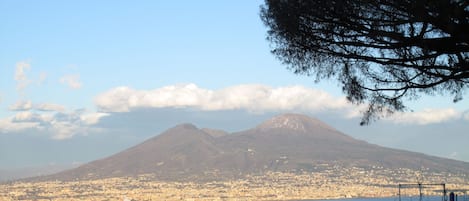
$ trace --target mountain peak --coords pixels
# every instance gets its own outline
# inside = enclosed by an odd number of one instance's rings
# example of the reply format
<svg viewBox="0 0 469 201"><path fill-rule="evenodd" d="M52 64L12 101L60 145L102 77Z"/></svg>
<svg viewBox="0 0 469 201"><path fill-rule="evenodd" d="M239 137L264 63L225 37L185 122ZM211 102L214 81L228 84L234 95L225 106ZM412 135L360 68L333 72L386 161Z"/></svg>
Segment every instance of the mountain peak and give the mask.
<svg viewBox="0 0 469 201"><path fill-rule="evenodd" d="M245 174L273 171L281 171L292 172L296 170L315 171L318 163L340 164L353 165L357 164L361 167L381 166L405 168L420 168L424 166L436 170L448 170L455 172L468 173L469 163L458 162L445 159L441 159L420 154L381 147L357 140L343 134L317 119L297 114L284 114L273 117L261 124L257 128L230 134L211 129L199 129L191 124L181 124L135 146L109 157L91 162L74 169L48 176L39 178L36 180L65 180L90 179L138 175L143 174L154 174L158 179L183 180L190 178L212 178L208 172L216 173L212 177L231 178Z"/></svg>
<svg viewBox="0 0 469 201"><path fill-rule="evenodd" d="M178 129L191 130L197 130L198 128L194 125L190 123L182 123L184 124L180 124L172 128L174 129Z"/></svg>
<svg viewBox="0 0 469 201"><path fill-rule="evenodd" d="M315 127L320 127L332 130L336 130L331 127L317 119L304 115L300 114L289 113L285 114L282 114L274 117L264 122L256 128L265 129L280 128L287 129L304 132L308 131L308 129Z"/></svg>
<svg viewBox="0 0 469 201"><path fill-rule="evenodd" d="M279 115L272 118L264 122L260 125L257 127L262 129L281 128L290 129L298 131L306 131L306 128L304 123L308 120L308 117L303 115L295 114L282 114L284 115Z"/></svg>

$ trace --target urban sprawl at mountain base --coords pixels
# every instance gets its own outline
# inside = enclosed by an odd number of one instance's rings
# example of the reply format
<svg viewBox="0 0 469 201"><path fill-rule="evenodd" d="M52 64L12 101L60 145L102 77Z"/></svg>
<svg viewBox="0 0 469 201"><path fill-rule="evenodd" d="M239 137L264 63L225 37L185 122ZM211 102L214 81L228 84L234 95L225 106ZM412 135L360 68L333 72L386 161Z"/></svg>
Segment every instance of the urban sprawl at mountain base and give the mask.
<svg viewBox="0 0 469 201"><path fill-rule="evenodd" d="M380 167L374 167L369 169L354 167L349 168L333 165L322 164L319 172L299 172L295 173L269 172L262 175L248 175L241 179L203 182L179 181L160 181L153 175L141 175L137 177L121 177L91 180L81 180L64 182L60 181L28 182L17 181L0 185L0 200L36 200L40 201L51 200L61 201L70 200L288 200L345 198L362 197L390 197L397 196L398 190L397 183L414 183L421 178L424 183L445 183L448 193L452 189L469 189L469 176L464 174L438 173L432 173L407 169L399 169L393 170ZM441 196L441 192L433 191L436 189L424 189L423 194L427 196ZM418 195L418 189L408 190L409 194L403 196Z"/></svg>

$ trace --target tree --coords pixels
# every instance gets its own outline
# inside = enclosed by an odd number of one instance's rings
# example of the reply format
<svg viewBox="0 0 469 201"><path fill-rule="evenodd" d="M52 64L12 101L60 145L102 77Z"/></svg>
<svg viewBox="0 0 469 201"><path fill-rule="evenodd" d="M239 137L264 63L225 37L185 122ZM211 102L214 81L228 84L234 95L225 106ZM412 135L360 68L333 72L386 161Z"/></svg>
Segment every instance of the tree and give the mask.
<svg viewBox="0 0 469 201"><path fill-rule="evenodd" d="M338 80L349 101L355 104L369 104L363 115L361 125L367 124L387 114L408 110L403 101L417 99L423 94L436 95L434 94L451 95L454 102L461 100L469 82L469 0L266 0L265 5L261 6L261 19L268 28L268 39L272 45L272 52L285 64L296 73L315 77L316 81L333 78Z"/></svg>

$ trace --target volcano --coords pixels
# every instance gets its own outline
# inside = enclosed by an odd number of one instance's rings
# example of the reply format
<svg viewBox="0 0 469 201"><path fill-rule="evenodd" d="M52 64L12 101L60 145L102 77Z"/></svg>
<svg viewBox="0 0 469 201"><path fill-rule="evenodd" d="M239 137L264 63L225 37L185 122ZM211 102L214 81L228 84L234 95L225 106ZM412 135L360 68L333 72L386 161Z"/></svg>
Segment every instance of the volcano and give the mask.
<svg viewBox="0 0 469 201"><path fill-rule="evenodd" d="M299 114L283 114L270 119L253 128L240 132L232 133L211 129L200 129L191 124L184 124L178 125L162 133L135 146L109 157L94 161L73 169L40 178L43 180L62 180L93 179L150 174L165 180L181 180L189 178L230 178L247 174L260 174L270 171L314 171L319 164L327 164L354 167L367 167L378 166L388 168L406 168L418 170L423 167L432 171L442 171L465 172L469 171L469 163L427 155L419 153L383 147L355 139L314 118Z"/></svg>

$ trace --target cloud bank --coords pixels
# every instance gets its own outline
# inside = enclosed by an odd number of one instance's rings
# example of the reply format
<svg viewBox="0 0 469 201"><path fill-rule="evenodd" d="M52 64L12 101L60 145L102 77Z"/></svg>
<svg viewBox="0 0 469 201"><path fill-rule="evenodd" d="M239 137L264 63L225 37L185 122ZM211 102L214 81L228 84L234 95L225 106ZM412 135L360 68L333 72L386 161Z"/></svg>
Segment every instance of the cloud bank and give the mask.
<svg viewBox="0 0 469 201"><path fill-rule="evenodd" d="M13 133L23 131L29 129L40 131L45 131L53 139L59 140L71 138L75 135L80 134L84 135L88 134L90 130L97 129L91 127L98 123L100 118L107 116L107 114L101 113L86 112L85 110L77 110L67 112L65 106L52 103L47 103L33 104L32 101L19 101L9 107L10 110L17 112L13 116L6 118L0 120L0 133Z"/></svg>
<svg viewBox="0 0 469 201"><path fill-rule="evenodd" d="M26 101L20 100L22 101L18 101L9 107L9 110L14 111L22 111L29 110L33 108L32 102L30 101Z"/></svg>
<svg viewBox="0 0 469 201"><path fill-rule="evenodd" d="M65 106L51 103L45 103L35 104L30 101L19 101L8 108L17 113L9 118L0 119L0 133L14 132L26 129L37 129L48 132L53 139L67 139L79 134L86 135L99 124L103 117L126 113L142 118L131 118L136 119L145 118L145 114L140 111L157 111L148 109L165 109L165 112L175 112L179 110L198 113L220 111L245 111L255 114L286 112L292 112L313 114L332 114L339 118L348 119L361 117L364 105L359 106L348 103L344 97L335 97L324 91L297 85L293 86L277 87L255 84L238 85L216 90L201 88L194 84L182 84L166 86L150 90L139 90L124 86L113 88L96 96L94 102L99 111L87 111L81 110L67 111ZM382 121L392 124L402 124L423 125L443 123L453 120L469 120L469 112L460 112L454 109L448 108L446 109L427 109L420 111L407 113L397 113L392 116L383 119ZM108 123L112 124L113 118L107 118Z"/></svg>
<svg viewBox="0 0 469 201"><path fill-rule="evenodd" d="M9 110L14 111L26 111L34 109L34 110L43 111L56 111L60 112L65 110L65 106L64 106L57 104L51 103L47 103L33 104L32 101L28 100L29 101L20 100L13 104L9 107Z"/></svg>
<svg viewBox="0 0 469 201"><path fill-rule="evenodd" d="M65 111L65 107L61 105L57 104L49 103L43 103L35 105L34 109L42 111L56 111L60 112Z"/></svg>
<svg viewBox="0 0 469 201"><path fill-rule="evenodd" d="M255 84L247 85L239 85L217 90L203 89L193 84L167 86L151 90L138 90L127 87L117 87L99 95L95 99L95 103L99 110L105 112L128 112L140 108L163 108L167 107L178 108L192 108L209 111L220 110L229 110L242 109L254 112L292 110L320 111L346 109L352 106L343 98L336 98L323 91L301 86L292 86L273 88L268 86Z"/></svg>
<svg viewBox="0 0 469 201"><path fill-rule="evenodd" d="M297 85L273 88L269 86L256 84L249 84L233 86L218 90L214 90L201 88L194 84L182 84L180 85L172 85L150 90L139 90L124 86L111 89L99 95L95 98L95 104L101 112L106 112L110 113L119 112L130 112L136 109L143 108L191 108L206 111L229 110L246 110L254 113L291 111L312 113L319 112L326 112L339 114L345 119L361 117L362 113L366 107L365 105L353 105L347 102L346 97L334 97L324 91ZM382 120L395 124L412 124L423 125L441 123L452 120L464 118L469 119L466 113L463 118L463 113L451 108L444 109L425 109L421 111L397 113Z"/></svg>
<svg viewBox="0 0 469 201"><path fill-rule="evenodd" d="M47 132L52 139L60 140L67 139L79 134L86 135L92 131L94 132L100 130L97 128L92 128L94 124L98 123L99 119L108 115L103 113L85 113L82 109L70 112L42 113L30 111L22 111L15 114L14 116L0 120L0 133L13 133L28 129L34 129Z"/></svg>
<svg viewBox="0 0 469 201"><path fill-rule="evenodd" d="M440 123L461 118L463 118L463 114L451 108L444 109L425 109L421 111L413 112L399 113L395 114L387 119L395 123L402 124L413 124L424 125L431 124Z"/></svg>

